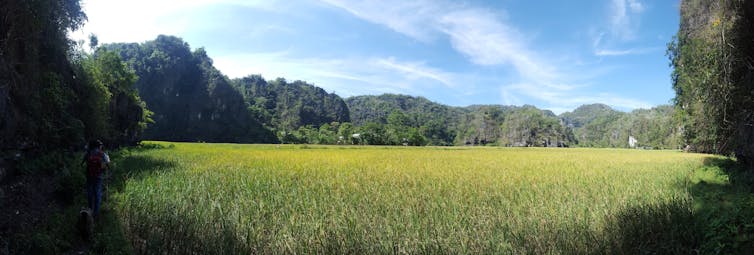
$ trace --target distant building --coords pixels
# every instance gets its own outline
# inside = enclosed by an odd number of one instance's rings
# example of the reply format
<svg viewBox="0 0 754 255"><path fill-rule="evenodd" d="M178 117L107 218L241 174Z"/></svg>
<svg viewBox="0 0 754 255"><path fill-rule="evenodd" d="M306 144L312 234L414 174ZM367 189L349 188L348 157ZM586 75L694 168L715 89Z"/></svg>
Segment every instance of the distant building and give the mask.
<svg viewBox="0 0 754 255"><path fill-rule="evenodd" d="M637 144L638 144L638 140L633 137L634 136L629 136L628 143L629 143L629 147L632 148L636 148Z"/></svg>

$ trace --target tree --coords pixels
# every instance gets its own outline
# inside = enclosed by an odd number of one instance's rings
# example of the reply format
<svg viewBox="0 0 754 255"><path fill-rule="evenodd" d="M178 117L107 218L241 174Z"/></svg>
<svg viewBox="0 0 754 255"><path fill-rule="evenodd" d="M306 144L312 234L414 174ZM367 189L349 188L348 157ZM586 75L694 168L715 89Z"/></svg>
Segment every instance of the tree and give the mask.
<svg viewBox="0 0 754 255"><path fill-rule="evenodd" d="M188 44L178 37L161 35L154 40L139 44L109 44L102 47L119 53L140 78L136 83L137 92L154 113L154 124L144 132L145 138L150 139L178 141L241 142L277 142L277 138L271 130L260 122L258 118L264 118L266 112L253 110L241 93L228 78L213 66L213 61L202 47L192 51Z"/></svg>
<svg viewBox="0 0 754 255"><path fill-rule="evenodd" d="M152 121L150 117L152 112L147 109L145 104L140 98L134 87L137 77L134 72L126 64L122 62L118 54L104 49L99 49L92 55L85 55L81 63L84 72L80 77L86 81L87 88L80 96L81 109L84 109L82 116L87 139L101 139L112 144L135 144L140 140L141 134L148 124Z"/></svg>
<svg viewBox="0 0 754 255"><path fill-rule="evenodd" d="M83 141L83 129L75 101L83 87L74 74L75 66L71 62L74 43L68 39L67 32L76 30L87 20L78 0L53 1L49 0L30 1L20 0L8 0L0 3L0 142L5 148L32 147L42 150L79 144Z"/></svg>
<svg viewBox="0 0 754 255"><path fill-rule="evenodd" d="M680 27L677 35L668 47L668 56L674 69L672 76L673 85L676 95L674 102L678 113L677 117L683 122L684 140L693 151L723 154L736 153L741 162L754 166L754 161L750 160L754 154L754 110L754 96L751 92L754 88L754 30L754 2L737 0L729 1L713 1L690 0L682 2Z"/></svg>

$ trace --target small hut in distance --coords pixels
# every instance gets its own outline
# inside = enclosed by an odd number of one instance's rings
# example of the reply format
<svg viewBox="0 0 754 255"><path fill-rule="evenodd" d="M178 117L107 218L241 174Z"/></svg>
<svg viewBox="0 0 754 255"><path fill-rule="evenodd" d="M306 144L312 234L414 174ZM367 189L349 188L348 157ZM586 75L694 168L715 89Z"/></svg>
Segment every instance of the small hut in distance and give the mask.
<svg viewBox="0 0 754 255"><path fill-rule="evenodd" d="M629 136L628 141L629 147L632 148L636 148L638 144L638 140L632 136Z"/></svg>

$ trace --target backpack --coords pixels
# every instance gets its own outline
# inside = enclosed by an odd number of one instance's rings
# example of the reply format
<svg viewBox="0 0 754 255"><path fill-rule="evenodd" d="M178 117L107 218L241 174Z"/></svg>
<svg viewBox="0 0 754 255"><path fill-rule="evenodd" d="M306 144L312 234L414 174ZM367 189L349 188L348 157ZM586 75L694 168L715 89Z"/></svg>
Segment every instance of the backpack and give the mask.
<svg viewBox="0 0 754 255"><path fill-rule="evenodd" d="M92 152L88 153L87 158L87 176L90 177L99 177L105 167L104 156L103 152L99 151L95 152Z"/></svg>

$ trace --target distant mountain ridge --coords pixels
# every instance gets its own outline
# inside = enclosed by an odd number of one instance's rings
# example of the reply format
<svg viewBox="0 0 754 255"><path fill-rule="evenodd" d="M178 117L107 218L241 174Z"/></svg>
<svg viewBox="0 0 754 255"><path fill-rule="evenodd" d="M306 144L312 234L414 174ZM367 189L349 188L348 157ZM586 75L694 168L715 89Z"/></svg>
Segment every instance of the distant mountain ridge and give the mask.
<svg viewBox="0 0 754 255"><path fill-rule="evenodd" d="M139 78L135 84L140 96L154 114L152 118L156 122L145 130L143 138L155 140L227 142L275 142L274 135L249 114L243 98L224 75L212 65L212 61L201 47L192 52L188 44L178 37L160 35L155 40L142 43L114 44L103 45L105 49L119 52L121 57L134 69Z"/></svg>
<svg viewBox="0 0 754 255"><path fill-rule="evenodd" d="M475 105L456 107L437 103L423 97L393 94L352 96L344 99L319 87L300 81L290 82L282 78L267 81L260 75L251 75L241 78L229 79L213 66L213 61L202 48L192 51L187 43L177 37L160 35L155 40L142 43L120 43L104 45L105 49L118 52L139 77L135 85L140 96L154 114L154 123L145 130L143 138L158 140L260 143L348 143L371 144L541 146L628 147L628 137L632 136L639 141L640 146L658 148L680 148L680 129L673 117L673 106L660 106L646 110L636 110L629 113L617 111L604 104L588 104L559 115L533 106ZM364 134L354 139L353 134Z"/></svg>
<svg viewBox="0 0 754 255"><path fill-rule="evenodd" d="M350 122L350 115L348 107L341 97L333 93L328 93L322 88L300 81L289 82L282 78L267 81L260 75L251 75L246 77L232 80L233 85L242 95L255 117L271 128L281 130L294 130L300 127L309 125L318 127L322 124L336 122Z"/></svg>
<svg viewBox="0 0 754 255"><path fill-rule="evenodd" d="M609 106L604 104L598 103L594 104L589 104L580 106L571 112L565 112L559 116L564 120L565 124L571 127L575 128L579 128L585 125L585 124L593 122L597 118L607 117L618 114L622 113L613 109Z"/></svg>
<svg viewBox="0 0 754 255"><path fill-rule="evenodd" d="M453 133L452 140L454 145L494 144L505 146L559 146L614 147L629 147L628 140L629 135L635 137L643 147L675 149L680 148L682 142L679 122L673 118L674 108L669 105L663 105L648 109L638 109L628 113L615 110L604 104L593 104L583 105L571 111L556 115L548 110L543 110L531 105L517 106L491 105L472 105L464 107L453 107L434 102L422 97L389 94L374 96L358 96L345 98L350 108L353 123L361 125L371 122L384 123L385 116L392 110L400 110L409 115L416 116L432 116L446 121L447 133ZM446 114L435 112L427 112L426 109L439 109Z"/></svg>
<svg viewBox="0 0 754 255"><path fill-rule="evenodd" d="M196 49L192 52L188 44L178 37L160 35L155 40L142 43L119 43L103 45L105 49L118 52L139 77L135 86L150 110L154 112L153 119L155 123L151 125L145 130L143 138L154 140L262 143L279 143L278 130L294 130L307 125L319 126L324 123L349 121L349 114L347 106L339 96L329 93L318 87L299 81L290 83L281 78L267 82L259 76L250 76L245 78L230 80L213 66L212 59L208 57L203 48Z"/></svg>

